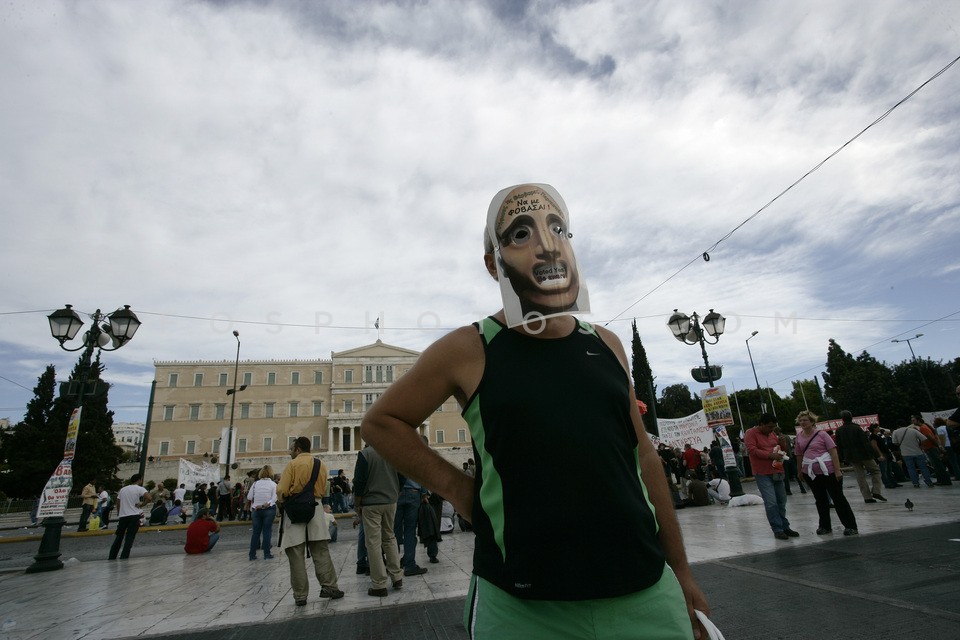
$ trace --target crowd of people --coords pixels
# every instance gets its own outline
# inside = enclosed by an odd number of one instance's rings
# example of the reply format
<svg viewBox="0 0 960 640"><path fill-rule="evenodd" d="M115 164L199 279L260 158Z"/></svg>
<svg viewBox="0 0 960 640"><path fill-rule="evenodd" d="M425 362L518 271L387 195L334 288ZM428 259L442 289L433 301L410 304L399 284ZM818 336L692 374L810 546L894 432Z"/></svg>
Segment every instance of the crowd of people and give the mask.
<svg viewBox="0 0 960 640"><path fill-rule="evenodd" d="M890 431L873 422L865 427L855 423L851 411L840 411L841 425L835 429L817 429L818 416L805 409L795 417L793 437L781 430L776 416L766 413L761 415L756 425L745 432L742 444L773 534L780 541L801 535L791 527L785 507L794 482L802 493L812 491L818 514L817 536L833 533L832 513L840 522L844 536L857 535L858 529L855 512L843 492L843 467L851 469L864 504L887 502L884 490L897 489L909 481L915 488L947 486L960 479L960 464L956 450L960 445L960 409L950 417L937 416L929 426L920 414L912 416L908 424ZM662 442L658 448L662 465L671 487L676 508L730 504L730 483L726 476L719 441L714 440L710 447L699 451L689 443L681 450Z"/></svg>

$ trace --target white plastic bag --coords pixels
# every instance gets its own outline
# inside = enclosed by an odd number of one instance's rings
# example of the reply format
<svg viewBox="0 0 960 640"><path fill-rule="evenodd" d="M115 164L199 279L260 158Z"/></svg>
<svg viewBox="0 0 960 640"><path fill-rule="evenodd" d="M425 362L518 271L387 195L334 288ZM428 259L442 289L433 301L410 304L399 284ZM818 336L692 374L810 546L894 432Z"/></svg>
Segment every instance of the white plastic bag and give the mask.
<svg viewBox="0 0 960 640"><path fill-rule="evenodd" d="M702 612L698 610L694 610L701 624L706 630L708 634L708 640L725 640L724 636L712 621Z"/></svg>

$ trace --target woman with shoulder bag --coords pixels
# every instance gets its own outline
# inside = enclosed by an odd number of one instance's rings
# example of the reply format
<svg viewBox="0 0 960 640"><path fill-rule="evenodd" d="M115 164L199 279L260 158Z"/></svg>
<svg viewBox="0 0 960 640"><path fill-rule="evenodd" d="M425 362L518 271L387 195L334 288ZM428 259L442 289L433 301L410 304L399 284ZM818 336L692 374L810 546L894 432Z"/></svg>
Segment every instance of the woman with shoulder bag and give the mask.
<svg viewBox="0 0 960 640"><path fill-rule="evenodd" d="M839 518L844 527L844 535L854 535L858 533L856 518L842 491L841 480L843 475L841 470L835 442L826 432L816 430L817 416L808 411L801 411L796 418L801 430L796 437L794 453L797 459L802 459L801 471L810 486L815 498L819 519L818 535L824 535L832 532L830 508L830 500L832 500Z"/></svg>

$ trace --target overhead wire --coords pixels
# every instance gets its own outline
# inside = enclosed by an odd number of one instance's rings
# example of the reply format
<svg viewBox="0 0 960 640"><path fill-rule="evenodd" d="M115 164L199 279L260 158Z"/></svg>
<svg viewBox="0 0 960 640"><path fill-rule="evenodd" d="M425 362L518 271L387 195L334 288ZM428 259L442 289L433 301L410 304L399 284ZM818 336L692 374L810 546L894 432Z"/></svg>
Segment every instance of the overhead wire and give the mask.
<svg viewBox="0 0 960 640"><path fill-rule="evenodd" d="M944 73L960 60L960 55L951 61L865 127L859 132L844 143L753 213L715 242L706 250L689 261L652 289L612 318L608 323L619 318L632 308L644 300L700 259L708 261L710 252L715 250L741 228L753 220L788 192L818 170L826 163L863 135L869 130L884 120L895 110L905 103L926 86Z"/></svg>

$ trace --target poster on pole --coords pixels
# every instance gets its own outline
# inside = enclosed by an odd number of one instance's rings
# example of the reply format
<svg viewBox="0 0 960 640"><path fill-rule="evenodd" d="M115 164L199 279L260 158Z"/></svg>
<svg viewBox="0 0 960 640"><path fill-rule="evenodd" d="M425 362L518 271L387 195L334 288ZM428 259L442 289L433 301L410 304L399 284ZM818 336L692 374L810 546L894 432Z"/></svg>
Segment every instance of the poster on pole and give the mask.
<svg viewBox="0 0 960 640"><path fill-rule="evenodd" d="M237 428L233 429L232 443L228 434L231 430L230 427L222 427L220 443L218 453L219 463L229 465L237 461ZM230 460L227 460L227 443L230 442Z"/></svg>
<svg viewBox="0 0 960 640"><path fill-rule="evenodd" d="M708 424L720 443L725 467L737 466L735 456L727 429L734 426L733 414L725 386L720 386L704 389L701 395L702 401Z"/></svg>
<svg viewBox="0 0 960 640"><path fill-rule="evenodd" d="M682 449L688 443L699 451L708 446L714 437L707 423L704 411L699 411L688 416L676 419L658 418L658 427L660 432L659 441L673 447Z"/></svg>
<svg viewBox="0 0 960 640"><path fill-rule="evenodd" d="M60 463L46 484L41 494L37 514L38 519L49 517L63 516L72 485L72 460L64 459Z"/></svg>
<svg viewBox="0 0 960 640"><path fill-rule="evenodd" d="M38 519L49 517L62 517L65 511L70 491L73 485L72 476L72 462L75 454L82 407L77 407L72 411L68 425L63 458L46 484L40 496L37 514Z"/></svg>

